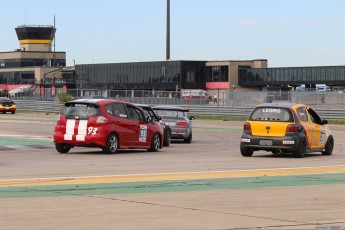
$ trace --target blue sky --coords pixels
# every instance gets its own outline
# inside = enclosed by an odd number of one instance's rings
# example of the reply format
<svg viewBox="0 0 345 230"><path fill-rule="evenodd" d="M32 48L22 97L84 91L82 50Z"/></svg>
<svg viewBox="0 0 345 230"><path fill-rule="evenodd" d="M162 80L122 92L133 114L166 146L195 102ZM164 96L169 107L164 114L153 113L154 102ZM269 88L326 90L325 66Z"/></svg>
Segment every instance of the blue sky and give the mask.
<svg viewBox="0 0 345 230"><path fill-rule="evenodd" d="M171 0L171 60L233 60L268 59L268 67L311 66L318 66L345 65L345 0L340 0L176 0ZM28 1L12 0L1 2L0 52L11 51L20 47L14 28L22 24L32 25L53 25L53 18L55 13L57 30L56 37L56 51L65 51L67 55L67 64L72 65L74 59L76 64L152 61L165 60L166 6L166 0L85 0L81 1L75 0L44 1L34 0Z"/></svg>

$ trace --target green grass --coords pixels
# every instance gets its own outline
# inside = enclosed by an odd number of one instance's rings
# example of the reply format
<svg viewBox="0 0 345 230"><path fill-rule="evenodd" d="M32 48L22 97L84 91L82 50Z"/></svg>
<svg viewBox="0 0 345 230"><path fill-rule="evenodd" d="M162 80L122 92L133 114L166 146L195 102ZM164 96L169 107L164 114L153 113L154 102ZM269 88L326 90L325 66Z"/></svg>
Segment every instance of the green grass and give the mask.
<svg viewBox="0 0 345 230"><path fill-rule="evenodd" d="M206 120L214 120L231 121L246 121L247 119L247 117L235 117L225 116L221 116L215 115L217 116L201 115L191 115L195 117L195 119ZM330 124L345 125L345 119L337 120L335 120L329 119L328 122Z"/></svg>
<svg viewBox="0 0 345 230"><path fill-rule="evenodd" d="M215 120L232 121L246 121L247 119L247 117L233 117L225 116L221 116L215 115L217 116L201 115L191 115L195 117L195 119L206 120Z"/></svg>
<svg viewBox="0 0 345 230"><path fill-rule="evenodd" d="M49 115L54 114L58 114L61 112L51 112L43 111L27 110L17 110L16 113L23 113L36 114L34 113L38 114L42 114Z"/></svg>
<svg viewBox="0 0 345 230"><path fill-rule="evenodd" d="M341 125L345 125L345 120L328 120L329 124L336 124Z"/></svg>

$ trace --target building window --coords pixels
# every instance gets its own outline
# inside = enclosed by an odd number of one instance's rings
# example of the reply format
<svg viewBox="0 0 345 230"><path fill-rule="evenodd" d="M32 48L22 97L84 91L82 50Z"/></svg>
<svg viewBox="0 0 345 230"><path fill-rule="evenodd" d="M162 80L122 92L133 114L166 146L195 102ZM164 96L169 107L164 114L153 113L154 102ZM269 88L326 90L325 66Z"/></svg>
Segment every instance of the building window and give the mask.
<svg viewBox="0 0 345 230"><path fill-rule="evenodd" d="M228 79L229 67L227 66L214 66L210 67L207 68L209 68L208 75L208 82L228 82L229 78Z"/></svg>

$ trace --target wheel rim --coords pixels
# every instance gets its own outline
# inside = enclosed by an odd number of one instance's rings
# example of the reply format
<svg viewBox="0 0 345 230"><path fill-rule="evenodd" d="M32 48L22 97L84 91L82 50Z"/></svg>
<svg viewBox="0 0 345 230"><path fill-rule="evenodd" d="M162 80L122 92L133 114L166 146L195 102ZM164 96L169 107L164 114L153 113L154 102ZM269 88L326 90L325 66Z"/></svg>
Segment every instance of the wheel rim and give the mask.
<svg viewBox="0 0 345 230"><path fill-rule="evenodd" d="M154 149L157 150L159 149L160 143L159 136L157 135L155 135L154 140Z"/></svg>
<svg viewBox="0 0 345 230"><path fill-rule="evenodd" d="M109 141L109 149L112 151L110 152L115 152L117 150L118 144L116 136L111 136L111 137Z"/></svg>

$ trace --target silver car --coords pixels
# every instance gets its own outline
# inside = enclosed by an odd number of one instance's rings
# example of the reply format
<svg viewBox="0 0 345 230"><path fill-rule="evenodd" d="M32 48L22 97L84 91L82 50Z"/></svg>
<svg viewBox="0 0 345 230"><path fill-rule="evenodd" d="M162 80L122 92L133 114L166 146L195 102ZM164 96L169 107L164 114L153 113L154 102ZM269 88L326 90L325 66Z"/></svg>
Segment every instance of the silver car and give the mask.
<svg viewBox="0 0 345 230"><path fill-rule="evenodd" d="M170 126L171 130L171 138L174 139L183 139L185 143L191 143L192 139L192 125L191 120L195 119L194 118L193 116L189 117L188 118L188 114L189 110L176 106L165 106L159 105L161 106L155 106L151 108L156 112L156 114L160 116L165 123Z"/></svg>

